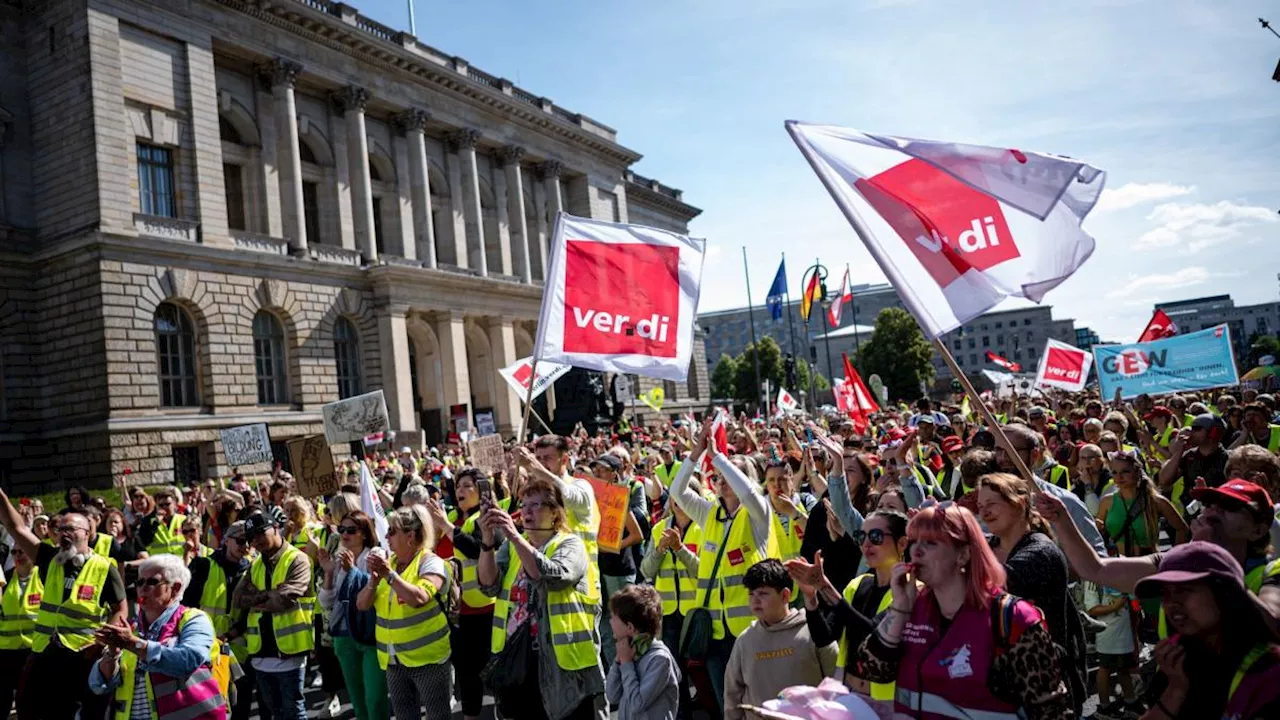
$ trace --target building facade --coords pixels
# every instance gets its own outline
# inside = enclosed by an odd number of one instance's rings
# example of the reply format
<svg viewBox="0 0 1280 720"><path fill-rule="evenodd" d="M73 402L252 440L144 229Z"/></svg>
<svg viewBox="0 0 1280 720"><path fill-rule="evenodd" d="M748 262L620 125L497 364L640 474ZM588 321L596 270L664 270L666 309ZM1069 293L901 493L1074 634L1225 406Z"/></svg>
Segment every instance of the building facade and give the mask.
<svg viewBox="0 0 1280 720"><path fill-rule="evenodd" d="M1035 306L1029 308L988 312L940 338L951 352L959 368L967 375L983 370L1006 371L999 366L986 360L987 351L1023 365L1023 372L1035 372L1048 338L1069 344L1076 344L1077 337L1073 319L1055 320L1052 316L1052 306ZM939 380L950 379L954 374L936 352L933 360L936 376Z"/></svg>
<svg viewBox="0 0 1280 720"><path fill-rule="evenodd" d="M519 424L521 404L495 370L531 352L550 231L558 211L617 222L642 222L682 232L700 211L684 202L679 191L629 171L640 155L618 143L615 131L363 16L349 5L329 0L10 0L0 3L0 139L0 465L10 486L33 492L74 481L102 487L129 470L132 483L178 482L228 473L217 429L267 421L273 442L322 431L321 405L362 392L384 389L393 428L439 439L451 417L491 411L501 432ZM695 391L707 392L706 367L692 372Z"/></svg>
<svg viewBox="0 0 1280 720"><path fill-rule="evenodd" d="M1154 306L1156 310L1164 310L1178 327L1179 334L1194 332L1225 324L1229 326L1234 352L1239 364L1247 359L1252 340L1255 336L1276 335L1280 332L1280 302L1261 303L1253 305L1237 306L1230 295L1219 295L1165 303L1159 303ZM1241 363L1240 368L1242 372L1249 370Z"/></svg>

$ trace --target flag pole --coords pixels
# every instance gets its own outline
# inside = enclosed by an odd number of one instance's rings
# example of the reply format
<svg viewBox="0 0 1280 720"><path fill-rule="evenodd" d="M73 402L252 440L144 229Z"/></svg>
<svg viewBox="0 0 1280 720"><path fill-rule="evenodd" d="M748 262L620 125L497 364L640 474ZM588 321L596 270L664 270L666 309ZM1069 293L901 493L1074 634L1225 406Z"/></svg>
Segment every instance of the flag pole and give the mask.
<svg viewBox="0 0 1280 720"><path fill-rule="evenodd" d="M852 313L852 323L854 327L855 349L855 353L860 359L860 344L857 320L857 311L856 298L852 293L850 287L850 309ZM849 263L846 263L846 278L851 275Z"/></svg>
<svg viewBox="0 0 1280 720"><path fill-rule="evenodd" d="M784 276L784 283L787 289L785 293L786 302L785 306L787 314L791 353L794 364L796 358L796 347L793 317L791 311L789 292L789 282L785 282L785 273ZM785 251L782 254L782 263L785 270Z"/></svg>
<svg viewBox="0 0 1280 720"><path fill-rule="evenodd" d="M1031 471L1022 460L994 416L986 406L943 342L933 337L932 343L952 372L959 380L966 392L978 405L980 412L999 443L1016 466L1022 476L1029 480L1033 478ZM871 235L854 212L842 202L840 194L820 167L807 144L801 140L791 123L787 123L786 128L807 161L855 232L884 271L887 263L874 248L874 243L870 242ZM904 295L900 293L905 304L917 321L924 313L909 293ZM897 276L886 271L886 275L892 280Z"/></svg>
<svg viewBox="0 0 1280 720"><path fill-rule="evenodd" d="M762 394L761 389L761 381L759 359L760 348L757 339L754 322L754 310L750 287L746 249L744 245L742 249L744 265L744 274L748 299L747 307L752 340L757 409L760 407Z"/></svg>

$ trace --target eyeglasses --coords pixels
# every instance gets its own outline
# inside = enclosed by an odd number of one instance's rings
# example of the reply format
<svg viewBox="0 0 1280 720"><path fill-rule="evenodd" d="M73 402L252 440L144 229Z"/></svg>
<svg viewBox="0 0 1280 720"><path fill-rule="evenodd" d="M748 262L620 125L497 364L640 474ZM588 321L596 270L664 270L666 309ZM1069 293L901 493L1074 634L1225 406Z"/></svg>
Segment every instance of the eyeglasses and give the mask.
<svg viewBox="0 0 1280 720"><path fill-rule="evenodd" d="M56 529L58 533L73 534L76 532L85 529L75 525L59 525Z"/></svg>
<svg viewBox="0 0 1280 720"><path fill-rule="evenodd" d="M225 538L227 543L233 543L237 545L244 544L245 541L241 538L237 537L231 537L229 536Z"/></svg>
<svg viewBox="0 0 1280 720"><path fill-rule="evenodd" d="M140 589L141 587L154 588L162 585L169 584L169 581L162 578L152 577L151 578L139 579L136 584Z"/></svg>
<svg viewBox="0 0 1280 720"><path fill-rule="evenodd" d="M874 546L878 546L883 545L886 539L892 539L890 535L885 531L877 528L869 531L858 530L851 533L852 538L856 544L860 545L867 541Z"/></svg>
<svg viewBox="0 0 1280 720"><path fill-rule="evenodd" d="M338 532L343 535L357 535L361 532L359 528L351 526L339 526L337 529Z"/></svg>
<svg viewBox="0 0 1280 720"><path fill-rule="evenodd" d="M397 528L393 527L389 527L386 532L386 537L391 537L401 532Z"/></svg>

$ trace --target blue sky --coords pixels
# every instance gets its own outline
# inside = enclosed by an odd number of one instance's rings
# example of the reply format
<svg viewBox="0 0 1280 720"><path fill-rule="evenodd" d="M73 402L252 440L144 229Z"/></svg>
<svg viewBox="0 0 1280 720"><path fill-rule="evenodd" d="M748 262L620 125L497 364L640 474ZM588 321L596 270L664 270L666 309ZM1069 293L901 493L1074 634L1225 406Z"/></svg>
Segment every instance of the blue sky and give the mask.
<svg viewBox="0 0 1280 720"><path fill-rule="evenodd" d="M884 279L781 127L792 118L892 134L1041 150L1078 157L1108 171L1108 193L1085 225L1099 241L1091 261L1047 298L1056 316L1094 327L1107 340L1128 341L1142 330L1154 302L1230 292L1239 304L1277 300L1280 285L1280 84L1270 79L1280 55L1280 40L1258 27L1259 15L1280 24L1280 5L1272 0L1085 0L1030 2L931 0L650 0L646 2L418 2L417 31L423 41L618 129L620 142L646 156L633 169L684 190L686 200L705 210L690 229L710 242L701 310L744 305L740 247L747 246L755 302L762 302L782 249L788 251L792 292L798 289L802 269L816 256L833 269L849 263L856 283ZM352 3L383 23L407 30L406 0L363 0Z"/></svg>

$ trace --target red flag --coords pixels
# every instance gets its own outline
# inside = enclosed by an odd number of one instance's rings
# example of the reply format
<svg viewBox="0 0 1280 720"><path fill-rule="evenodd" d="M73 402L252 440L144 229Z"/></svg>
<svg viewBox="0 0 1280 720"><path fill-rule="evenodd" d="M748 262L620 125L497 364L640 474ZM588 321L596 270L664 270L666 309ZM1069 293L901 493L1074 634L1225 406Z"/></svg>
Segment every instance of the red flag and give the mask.
<svg viewBox="0 0 1280 720"><path fill-rule="evenodd" d="M987 361L995 364L1011 372L1017 373L1022 371L1022 366L1018 363L1009 360L988 350L985 356Z"/></svg>
<svg viewBox="0 0 1280 720"><path fill-rule="evenodd" d="M832 327L839 328L843 307L852 302L852 294L849 282L849 274L847 269L842 281L840 293L833 301L828 311L828 319Z"/></svg>
<svg viewBox="0 0 1280 720"><path fill-rule="evenodd" d="M865 434L869 426L869 414L880 410L878 404L856 370L852 365L847 355L842 353L845 371L845 379L843 390L846 394L846 403L847 411L854 423L856 431L860 434Z"/></svg>
<svg viewBox="0 0 1280 720"><path fill-rule="evenodd" d="M724 408L717 407L715 419L712 425L712 441L715 445L717 451L722 454L727 454L729 447L727 439L727 427L729 415ZM702 465L704 473L709 473L713 471L710 452L704 452L702 459Z"/></svg>
<svg viewBox="0 0 1280 720"><path fill-rule="evenodd" d="M1147 342L1171 337L1178 334L1178 327L1170 317L1161 309L1157 309L1137 342Z"/></svg>

